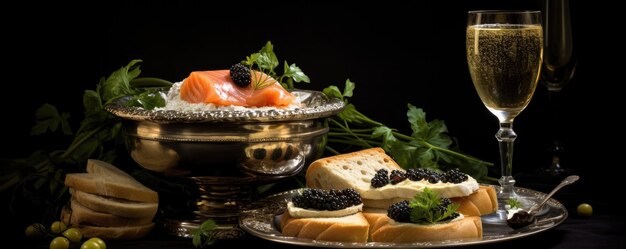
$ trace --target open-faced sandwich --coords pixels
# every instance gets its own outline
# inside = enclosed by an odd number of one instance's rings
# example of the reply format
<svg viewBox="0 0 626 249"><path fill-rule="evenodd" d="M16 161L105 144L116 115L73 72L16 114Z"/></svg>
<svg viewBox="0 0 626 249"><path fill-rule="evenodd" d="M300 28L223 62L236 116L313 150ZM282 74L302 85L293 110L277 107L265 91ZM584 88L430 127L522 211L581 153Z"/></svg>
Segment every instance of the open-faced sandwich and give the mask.
<svg viewBox="0 0 626 249"><path fill-rule="evenodd" d="M363 214L370 224L371 241L376 242L398 242L403 243L448 240L479 239L482 238L482 225L480 217L476 216L466 216L457 212L458 204L453 204L451 200L447 198L440 198L438 194L426 187L421 193L416 195L411 201L406 200L393 204L388 208L387 213L373 212Z"/></svg>
<svg viewBox="0 0 626 249"><path fill-rule="evenodd" d="M280 222L282 233L287 236L291 236L319 240L345 242L358 242L365 243L368 239L369 224L362 213L363 204L360 195L352 189L335 190L305 189L301 194L293 198L287 205L287 209L283 214Z"/></svg>
<svg viewBox="0 0 626 249"><path fill-rule="evenodd" d="M308 188L337 189L352 188L361 194L365 208L387 209L390 205L405 200L411 200L417 194L421 194L426 187L442 197L451 199L455 203L460 204L459 212L467 216L479 216L492 213L497 210L497 199L494 187L480 186L475 179L468 175L455 170L440 173L424 169L414 169L404 170L380 148L374 148L318 159L310 165L306 173L306 182Z"/></svg>

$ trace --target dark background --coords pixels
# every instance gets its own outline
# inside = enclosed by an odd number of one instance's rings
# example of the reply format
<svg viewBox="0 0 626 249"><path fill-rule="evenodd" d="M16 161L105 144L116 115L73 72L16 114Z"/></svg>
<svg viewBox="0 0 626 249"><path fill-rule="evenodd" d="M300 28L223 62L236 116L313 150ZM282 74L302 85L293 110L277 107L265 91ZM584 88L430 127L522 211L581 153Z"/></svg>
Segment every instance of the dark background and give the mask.
<svg viewBox="0 0 626 249"><path fill-rule="evenodd" d="M99 79L134 59L144 59L142 75L179 81L195 70L225 69L257 50L271 39L279 60L297 64L311 79L312 83L298 88L320 90L331 84L342 86L347 77L357 84L352 101L361 112L392 127L409 132L405 114L407 102L423 108L429 119L444 119L452 136L457 137L464 152L500 165L495 133L498 129L497 120L483 105L475 92L468 72L465 55L465 34L467 11L477 9L542 9L542 1L482 1L387 1L369 4L362 2L337 3L324 1L254 2L176 1L165 3L139 2L114 2L65 5L61 3L22 3L2 11L18 17L2 15L4 61L1 104L4 116L1 158L20 158L39 148L65 149L69 141L29 136L36 109L44 103L51 103L64 112L70 112L75 129L82 118L82 92L94 88ZM618 187L619 179L614 172L624 165L618 152L622 149L620 132L621 100L617 95L621 79L622 49L616 36L620 30L616 8L597 1L571 2L574 31L574 43L578 64L573 80L564 88L561 98L561 119L558 131L565 145L564 166L579 173L586 190L594 193L581 196L580 202L605 202L612 186ZM530 104L515 121L515 130L519 136L515 144L514 173L531 173L550 162L546 152L551 140L550 107L546 88L540 84ZM499 177L499 165L490 175Z"/></svg>

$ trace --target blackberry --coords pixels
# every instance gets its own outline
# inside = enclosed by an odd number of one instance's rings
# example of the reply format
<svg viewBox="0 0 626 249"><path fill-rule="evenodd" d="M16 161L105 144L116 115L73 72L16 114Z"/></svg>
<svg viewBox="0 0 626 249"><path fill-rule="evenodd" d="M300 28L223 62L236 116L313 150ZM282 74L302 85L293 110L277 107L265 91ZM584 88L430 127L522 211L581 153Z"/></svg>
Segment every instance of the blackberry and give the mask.
<svg viewBox="0 0 626 249"><path fill-rule="evenodd" d="M371 186L375 188L379 188L384 186L388 184L389 182L388 171L385 169L379 169L371 180Z"/></svg>
<svg viewBox="0 0 626 249"><path fill-rule="evenodd" d="M362 203L360 196L357 192L352 189L337 190L305 189L302 194L294 197L292 201L295 206L306 209L329 210L338 210L357 205Z"/></svg>
<svg viewBox="0 0 626 249"><path fill-rule="evenodd" d="M391 205L388 209L388 217L398 222L410 222L410 217L411 209L409 206L409 200L405 200Z"/></svg>
<svg viewBox="0 0 626 249"><path fill-rule="evenodd" d="M390 180L391 184L395 185L396 184L407 179L407 177L405 173L399 170L393 170L390 175Z"/></svg>
<svg viewBox="0 0 626 249"><path fill-rule="evenodd" d="M239 63L232 66L231 65L230 72L230 76L233 81L237 86L241 87L245 87L251 84L251 74L249 68L248 68L240 63Z"/></svg>
<svg viewBox="0 0 626 249"><path fill-rule="evenodd" d="M455 183L460 183L466 181L468 178L468 176L457 169L452 169L443 174L443 180L444 182Z"/></svg>

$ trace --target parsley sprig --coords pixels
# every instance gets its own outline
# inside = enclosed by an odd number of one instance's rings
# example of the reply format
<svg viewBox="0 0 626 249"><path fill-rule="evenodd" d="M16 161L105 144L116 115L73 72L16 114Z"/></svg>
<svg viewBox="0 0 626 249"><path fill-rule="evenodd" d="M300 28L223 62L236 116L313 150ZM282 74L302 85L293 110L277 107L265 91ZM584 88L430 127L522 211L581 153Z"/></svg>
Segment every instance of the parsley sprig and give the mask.
<svg viewBox="0 0 626 249"><path fill-rule="evenodd" d="M427 121L425 111L408 103L407 119L413 132L409 135L400 133L397 129L391 128L380 122L371 119L356 109L354 105L348 102L348 98L353 96L355 83L347 79L343 91L336 86L332 85L322 90L327 96L339 98L345 102L345 108L338 114L329 120L330 130L328 134L328 142L326 149L331 152L337 154L345 150L376 147L382 147L400 165L404 168L427 168L435 170L446 170L457 168L479 180L483 180L487 175L487 167L494 164L476 158L461 152L454 146L453 139L447 134L448 130L444 122L440 120Z"/></svg>
<svg viewBox="0 0 626 249"><path fill-rule="evenodd" d="M301 69L294 63L290 64L286 61L284 61L282 76L278 74L275 69L279 64L279 60L274 52L272 43L268 41L265 46L260 49L259 52L251 54L250 56L246 56L246 59L241 61L242 64L248 66L251 70L256 69L264 74L252 73L252 79L253 89L258 90L266 87L272 84L271 78L277 79L277 80L285 89L294 89L294 82L298 82L310 83L309 77L303 73Z"/></svg>
<svg viewBox="0 0 626 249"><path fill-rule="evenodd" d="M432 224L446 219L451 215L455 213L459 206L459 204L451 204L447 205L445 212L438 208L441 204L441 198L435 192L428 188L424 188L424 192L416 194L413 200L410 201L409 206L411 209L410 218L411 222L415 223L424 224Z"/></svg>
<svg viewBox="0 0 626 249"><path fill-rule="evenodd" d="M57 133L60 127L63 136L71 141L65 149L60 149L49 152L42 150L35 151L28 158L20 159L1 159L0 162L9 166L0 168L0 192L9 189L14 189L11 207L19 206L16 202L25 201L31 204L36 203L47 209L47 214L57 214L63 204L68 190L64 185L65 174L84 171L84 166L88 158L95 158L106 161L111 162L116 158L116 147L122 146L121 127L121 120L104 109L105 105L122 97L131 95L130 105L139 106L149 109L159 106L164 106L165 102L160 95L156 94L156 89L172 85L167 81L154 78L138 78L141 72L140 67L141 60L132 60L128 64L113 72L107 77L101 78L94 90L86 90L83 95L82 102L84 109L84 118L75 132L70 126L68 113L61 112L54 106L47 103L42 105L36 112L36 123L31 130L31 135L40 135L48 133Z"/></svg>

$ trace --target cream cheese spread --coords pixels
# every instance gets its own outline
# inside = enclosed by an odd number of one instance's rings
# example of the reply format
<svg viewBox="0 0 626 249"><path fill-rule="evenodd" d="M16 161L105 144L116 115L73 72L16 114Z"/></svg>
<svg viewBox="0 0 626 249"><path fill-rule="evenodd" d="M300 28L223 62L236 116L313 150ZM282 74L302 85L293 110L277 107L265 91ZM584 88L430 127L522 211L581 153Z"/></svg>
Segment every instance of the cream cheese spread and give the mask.
<svg viewBox="0 0 626 249"><path fill-rule="evenodd" d="M440 181L436 183L431 183L426 180L414 181L407 179L394 185L391 183L379 188L370 187L364 191L360 191L361 197L365 199L378 199L399 198L412 199L416 193L421 192L427 187L440 195L440 197L450 198L467 196L478 190L479 186L478 182L469 175L466 181L459 183L445 183Z"/></svg>
<svg viewBox="0 0 626 249"><path fill-rule="evenodd" d="M288 202L287 205L288 211L290 216L297 218L321 218L338 217L350 215L357 213L363 210L363 204L353 206L338 210L328 211L330 210L323 210L305 209L297 207L292 202Z"/></svg>

